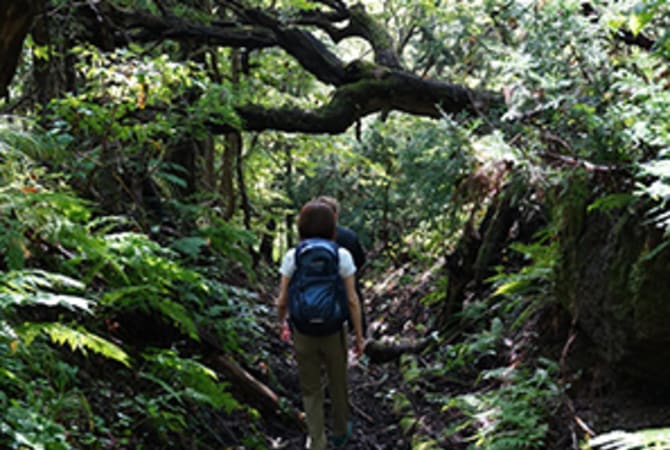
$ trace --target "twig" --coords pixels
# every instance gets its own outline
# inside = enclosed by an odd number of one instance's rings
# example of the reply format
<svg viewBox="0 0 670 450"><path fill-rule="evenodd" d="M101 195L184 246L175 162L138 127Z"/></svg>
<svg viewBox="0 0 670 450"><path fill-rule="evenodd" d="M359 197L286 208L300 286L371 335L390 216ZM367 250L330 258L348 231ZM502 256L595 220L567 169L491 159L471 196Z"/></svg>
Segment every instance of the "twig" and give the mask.
<svg viewBox="0 0 670 450"><path fill-rule="evenodd" d="M564 369L566 362L568 353L571 346L571 345L577 336L578 333L576 331L572 331L564 346L562 350L561 355L559 366L562 370Z"/></svg>
<svg viewBox="0 0 670 450"><path fill-rule="evenodd" d="M568 156L551 152L541 152L538 154L546 159L552 159L569 166L577 167L581 166L589 172L614 172L623 170L621 166L611 165L595 164L583 159Z"/></svg>
<svg viewBox="0 0 670 450"><path fill-rule="evenodd" d="M578 426L591 437L595 436L596 434L579 416L575 415L574 414L574 419Z"/></svg>
<svg viewBox="0 0 670 450"><path fill-rule="evenodd" d="M388 375L386 373L380 380L376 380L371 382L359 385L358 385L354 388L356 391L361 390L366 390L369 388L376 388L380 386L385 383L388 379Z"/></svg>
<svg viewBox="0 0 670 450"><path fill-rule="evenodd" d="M566 403L571 415L573 416L573 419L578 426L591 437L595 436L596 434L577 414L575 409L574 404L570 398L566 398Z"/></svg>
<svg viewBox="0 0 670 450"><path fill-rule="evenodd" d="M376 423L374 419L363 411L363 410L356 406L355 404L351 403L351 406L354 411L359 415L364 418L367 422L371 424L375 424Z"/></svg>

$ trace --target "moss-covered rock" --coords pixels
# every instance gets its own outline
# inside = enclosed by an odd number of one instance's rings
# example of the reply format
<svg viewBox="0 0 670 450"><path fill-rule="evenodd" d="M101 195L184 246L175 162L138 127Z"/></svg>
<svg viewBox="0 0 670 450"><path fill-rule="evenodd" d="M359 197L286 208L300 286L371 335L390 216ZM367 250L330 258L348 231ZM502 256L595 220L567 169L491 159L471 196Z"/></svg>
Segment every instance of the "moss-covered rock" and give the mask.
<svg viewBox="0 0 670 450"><path fill-rule="evenodd" d="M588 199L577 191L571 191L563 200L561 235L561 260L558 265L557 280L557 294L576 318L581 332L589 336L601 356L616 369L649 381L670 384L670 335L667 324L670 313L670 247L663 247L659 230L643 224L644 210L641 206L634 211L629 208L617 210L587 212Z"/></svg>

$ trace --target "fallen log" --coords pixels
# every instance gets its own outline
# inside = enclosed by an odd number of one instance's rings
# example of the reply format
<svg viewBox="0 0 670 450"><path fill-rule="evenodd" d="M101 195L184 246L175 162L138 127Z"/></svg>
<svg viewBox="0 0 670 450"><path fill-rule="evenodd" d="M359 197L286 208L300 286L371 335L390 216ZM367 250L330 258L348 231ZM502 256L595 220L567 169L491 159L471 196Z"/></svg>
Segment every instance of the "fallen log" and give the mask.
<svg viewBox="0 0 670 450"><path fill-rule="evenodd" d="M239 388L241 392L249 397L262 411L272 414L276 414L286 419L303 430L305 431L304 414L300 411L291 406L291 404L280 396L265 384L256 378L233 360L225 351L214 337L208 333L201 330L199 333L201 340L214 348L220 354L213 359L214 369L224 374L229 381Z"/></svg>

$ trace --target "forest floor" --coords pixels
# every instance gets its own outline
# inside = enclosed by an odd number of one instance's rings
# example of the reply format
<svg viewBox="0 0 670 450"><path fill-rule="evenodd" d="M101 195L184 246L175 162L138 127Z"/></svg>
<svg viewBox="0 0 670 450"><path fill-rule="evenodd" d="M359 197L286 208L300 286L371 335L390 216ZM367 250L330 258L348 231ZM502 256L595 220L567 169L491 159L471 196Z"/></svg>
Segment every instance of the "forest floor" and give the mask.
<svg viewBox="0 0 670 450"><path fill-rule="evenodd" d="M546 450L578 450L587 436L618 430L632 430L670 426L670 393L618 377L616 369L599 362L591 350L592 346L571 329L566 318L557 321L556 311L549 311L530 324L526 334L539 337L537 343L549 357L557 361L563 356L563 383L566 390L560 407L551 421ZM431 403L426 396L414 394L423 387L405 380L399 359L383 363L371 363L366 356L358 361L350 354L349 380L354 432L346 448L353 450L402 450L414 448L464 450L472 443L461 441L457 432L446 439L444 431L462 418L457 412L443 411L440 404ZM374 288L366 289L365 296L368 319L368 337L375 339L392 336L417 341L427 332L418 324L428 324L433 311L419 300L430 290L431 277L421 276L421 283L408 285L399 282L403 275L399 270ZM280 341L277 329L268 329L268 337L277 336L267 343L269 354L273 355L269 362L276 379L273 387L297 410L301 410L300 390L297 378L297 369L291 345ZM271 449L304 449L306 432L294 423L266 418L263 428ZM445 379L422 380L433 391L443 396L458 395L476 389L468 380ZM431 354L416 354L411 358L428 359ZM409 408L413 419L411 423L404 423ZM398 406L397 398L408 399L407 404ZM431 445L423 447L417 443L429 441ZM268 297L269 305L274 300Z"/></svg>

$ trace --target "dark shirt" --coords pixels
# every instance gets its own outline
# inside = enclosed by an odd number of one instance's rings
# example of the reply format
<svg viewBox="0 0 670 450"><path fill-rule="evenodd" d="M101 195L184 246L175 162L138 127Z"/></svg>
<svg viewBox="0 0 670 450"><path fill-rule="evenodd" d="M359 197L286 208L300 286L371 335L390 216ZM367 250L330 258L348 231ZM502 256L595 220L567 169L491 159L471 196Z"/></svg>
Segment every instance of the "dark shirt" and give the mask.
<svg viewBox="0 0 670 450"><path fill-rule="evenodd" d="M367 334L367 321L360 284L360 273L366 261L365 253L361 245L355 232L347 227L337 226L336 233L336 243L350 252L353 258L356 267L355 282L356 291L361 305L361 314L363 334L365 337Z"/></svg>
<svg viewBox="0 0 670 450"><path fill-rule="evenodd" d="M353 258L356 268L357 279L358 279L358 275L361 271L366 261L365 253L359 241L355 232L350 229L345 227L337 226L336 235L336 243L350 252Z"/></svg>

